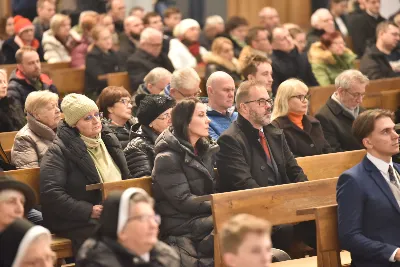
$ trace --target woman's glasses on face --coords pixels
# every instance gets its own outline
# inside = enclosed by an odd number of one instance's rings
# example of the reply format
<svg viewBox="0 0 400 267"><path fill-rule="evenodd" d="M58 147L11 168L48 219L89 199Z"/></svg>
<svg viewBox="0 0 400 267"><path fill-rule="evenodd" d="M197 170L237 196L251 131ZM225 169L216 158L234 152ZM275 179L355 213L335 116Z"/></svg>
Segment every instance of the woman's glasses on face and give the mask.
<svg viewBox="0 0 400 267"><path fill-rule="evenodd" d="M157 117L157 119L162 120L170 119L171 118L171 114L169 113L164 113L166 114L161 114L161 115Z"/></svg>
<svg viewBox="0 0 400 267"><path fill-rule="evenodd" d="M85 117L84 116L84 121L91 121L95 119L98 119L99 120L103 118L103 113L101 112L97 112L93 115L89 115Z"/></svg>
<svg viewBox="0 0 400 267"><path fill-rule="evenodd" d="M133 101L126 99L121 99L118 101L122 103L126 106L129 106L129 103L132 107L133 105Z"/></svg>
<svg viewBox="0 0 400 267"><path fill-rule="evenodd" d="M310 94L305 94L307 95L297 95L290 97L293 98L298 98L301 102L305 102L305 100L309 100L311 96Z"/></svg>

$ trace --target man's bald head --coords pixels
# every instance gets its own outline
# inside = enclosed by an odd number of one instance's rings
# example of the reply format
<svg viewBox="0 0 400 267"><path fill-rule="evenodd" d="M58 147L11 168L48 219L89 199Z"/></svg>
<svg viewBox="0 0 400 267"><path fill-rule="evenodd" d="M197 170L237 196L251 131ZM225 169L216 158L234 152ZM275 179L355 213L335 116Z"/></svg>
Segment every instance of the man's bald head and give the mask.
<svg viewBox="0 0 400 267"><path fill-rule="evenodd" d="M208 79L206 84L209 101L209 106L213 109L221 113L226 113L227 109L233 106L234 103L235 85L233 78L228 74L221 71L213 72Z"/></svg>
<svg viewBox="0 0 400 267"><path fill-rule="evenodd" d="M271 7L264 7L259 13L260 23L263 27L269 31L280 25L280 19L279 14L275 8Z"/></svg>

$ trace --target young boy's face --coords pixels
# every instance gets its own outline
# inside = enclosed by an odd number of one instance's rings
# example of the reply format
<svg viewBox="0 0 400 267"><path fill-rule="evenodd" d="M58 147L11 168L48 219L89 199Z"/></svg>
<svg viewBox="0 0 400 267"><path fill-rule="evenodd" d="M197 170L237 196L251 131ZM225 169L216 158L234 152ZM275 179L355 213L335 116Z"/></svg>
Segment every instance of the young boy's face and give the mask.
<svg viewBox="0 0 400 267"><path fill-rule="evenodd" d="M182 15L180 13L176 13L169 16L169 17L164 19L164 22L167 27L171 29L172 29L178 24L179 24L182 18Z"/></svg>
<svg viewBox="0 0 400 267"><path fill-rule="evenodd" d="M270 237L268 234L248 233L245 237L240 245L236 254L230 253L225 253L224 258L226 265L230 267L239 267L243 266L256 267L269 267L271 263L272 259L272 245Z"/></svg>

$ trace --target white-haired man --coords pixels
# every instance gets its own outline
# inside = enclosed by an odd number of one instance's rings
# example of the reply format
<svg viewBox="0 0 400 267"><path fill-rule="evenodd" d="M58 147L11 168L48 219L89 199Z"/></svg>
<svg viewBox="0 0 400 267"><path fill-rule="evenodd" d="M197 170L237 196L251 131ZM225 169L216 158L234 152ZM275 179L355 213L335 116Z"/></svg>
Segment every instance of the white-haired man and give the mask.
<svg viewBox="0 0 400 267"><path fill-rule="evenodd" d="M319 41L321 36L325 33L331 33L335 31L335 26L333 17L329 10L324 8L320 8L313 13L311 17L311 23L312 29L308 32L307 37L307 45L304 51L308 51L311 45L315 42Z"/></svg>
<svg viewBox="0 0 400 267"><path fill-rule="evenodd" d="M279 14L275 8L271 7L264 7L259 13L260 24L270 33L272 33L272 31L275 27L280 26L280 18Z"/></svg>
<svg viewBox="0 0 400 267"><path fill-rule="evenodd" d="M180 69L173 72L170 85L166 86L164 90L164 94L169 96L173 98L177 101L183 100L183 99L191 97L198 97L201 91L199 87L200 87L200 78L196 71L190 67Z"/></svg>
<svg viewBox="0 0 400 267"><path fill-rule="evenodd" d="M223 33L225 29L225 25L224 21L222 17L217 15L213 15L206 18L205 24L203 30L200 35L199 39L200 45L209 51L211 50L211 46L213 41L218 35Z"/></svg>
<svg viewBox="0 0 400 267"><path fill-rule="evenodd" d="M348 70L341 73L335 80L336 91L328 100L324 106L319 110L315 117L320 121L324 134L325 138L333 149L337 152L362 149L362 147L353 136L351 131L353 122L364 109L360 106L365 95L365 88L370 80L359 71L355 70Z"/></svg>
<svg viewBox="0 0 400 267"><path fill-rule="evenodd" d="M207 115L211 121L209 125L209 134L212 139L217 140L222 133L227 129L228 129L231 123L236 120L238 114L235 110L234 105L235 88L235 84L233 79L230 75L226 73L221 71L213 72L208 79L206 84L208 96L208 102Z"/></svg>
<svg viewBox="0 0 400 267"><path fill-rule="evenodd" d="M133 54L136 50L136 48L139 44L140 39L140 35L144 28L142 20L138 17L134 16L130 16L124 19L124 31L120 36L120 49L119 51L128 57Z"/></svg>
<svg viewBox="0 0 400 267"><path fill-rule="evenodd" d="M130 84L132 89L136 90L141 83L143 82L143 78L153 69L157 67L162 67L166 69L171 72L173 72L174 68L172 64L167 55L161 52L162 46L163 34L158 30L148 27L141 33L139 45L135 53L131 55L128 59L127 64L127 70L129 74L130 78Z"/></svg>

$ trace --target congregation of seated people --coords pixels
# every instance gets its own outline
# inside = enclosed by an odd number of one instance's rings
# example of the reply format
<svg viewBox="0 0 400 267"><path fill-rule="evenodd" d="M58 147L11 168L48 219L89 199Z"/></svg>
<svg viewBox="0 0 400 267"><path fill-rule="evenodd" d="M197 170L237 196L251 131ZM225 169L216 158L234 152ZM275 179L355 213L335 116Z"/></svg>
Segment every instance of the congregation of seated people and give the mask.
<svg viewBox="0 0 400 267"><path fill-rule="evenodd" d="M0 266L54 266L57 258L51 247L53 235L71 240L71 256L56 263L71 263L78 267L109 266L153 266L212 267L221 258L225 266L233 267L251 264L257 267L318 253L316 221L272 225L266 220L247 214L232 215L216 233L216 219L210 195L249 190L249 195L259 188L297 185L313 180L297 161L301 158L364 149L368 152L362 162L340 176L337 188L338 234L342 248L350 252L354 263L369 267L388 266L400 258L400 245L395 228L398 213L389 218L390 204L400 202L400 167L392 162L392 156L399 153L399 143L394 124L393 111L364 108L363 103L372 80L400 77L400 10L387 20L380 14L381 0L334 0L309 12L308 28L283 20L279 9L267 6L254 15L259 24L242 15L226 17L216 14L197 21L169 1L155 1L154 11L136 5L128 12L123 0L94 1L74 0L73 8L51 0L36 0L36 5L13 11L14 16L6 18L0 37L0 215L0 259ZM73 70L82 74L83 91L63 91L64 84L51 80L58 64L66 64L61 70ZM23 170L38 170L37 188L32 188L12 175ZM150 180L149 188L132 187L124 189L122 182L139 179ZM323 89L330 93L314 112L314 99ZM371 191L376 184L369 180L364 184L360 178L370 175L384 192L374 196ZM3 149L1 133L13 134L13 145ZM106 193L103 184L121 184L120 191ZM109 81L114 74L126 79L118 85ZM378 222L372 218L375 211L389 222ZM387 225L394 232L393 236L384 229ZM383 194L390 195L388 204Z"/></svg>

